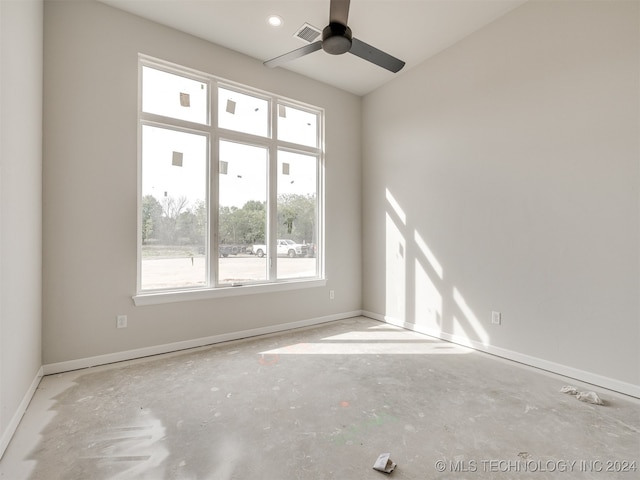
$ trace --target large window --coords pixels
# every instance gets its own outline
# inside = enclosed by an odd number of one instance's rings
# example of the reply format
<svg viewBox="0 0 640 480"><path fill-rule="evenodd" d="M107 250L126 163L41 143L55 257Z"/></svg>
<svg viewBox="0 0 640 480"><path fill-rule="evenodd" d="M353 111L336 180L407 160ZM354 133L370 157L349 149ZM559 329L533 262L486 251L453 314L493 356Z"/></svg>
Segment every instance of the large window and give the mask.
<svg viewBox="0 0 640 480"><path fill-rule="evenodd" d="M140 168L138 294L196 291L221 291L228 287L282 284L322 279L322 144L323 110L218 79L212 76L140 57Z"/></svg>

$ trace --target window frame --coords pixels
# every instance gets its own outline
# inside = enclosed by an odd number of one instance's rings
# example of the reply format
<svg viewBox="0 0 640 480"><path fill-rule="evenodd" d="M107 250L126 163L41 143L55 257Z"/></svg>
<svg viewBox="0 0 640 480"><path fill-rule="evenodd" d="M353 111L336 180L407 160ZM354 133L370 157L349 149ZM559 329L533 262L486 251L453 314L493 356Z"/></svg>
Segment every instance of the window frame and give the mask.
<svg viewBox="0 0 640 480"><path fill-rule="evenodd" d="M325 286L325 222L324 213L325 195L324 174L325 170L324 151L324 109L231 81L219 77L142 54L138 55L138 113L137 212L137 271L136 294L132 297L136 306L195 300ZM185 287L166 289L142 289L142 174L142 132L145 125L205 136L208 142L206 166L207 174L207 217L208 225L205 243L206 267L206 285L201 287ZM267 279L249 282L238 286L219 283L218 256L215 252L219 245L218 223L219 211L219 168L220 156L219 145L223 140L266 149L267 157L267 203L265 240L267 244ZM316 251L315 276L277 279L277 178L278 150L308 155L316 158L316 242L319 246ZM142 111L143 75L144 66L207 84L207 124L204 124ZM269 110L267 116L267 137L224 128L218 126L218 87L265 100ZM277 139L278 105L294 108L317 115L317 146L313 147Z"/></svg>

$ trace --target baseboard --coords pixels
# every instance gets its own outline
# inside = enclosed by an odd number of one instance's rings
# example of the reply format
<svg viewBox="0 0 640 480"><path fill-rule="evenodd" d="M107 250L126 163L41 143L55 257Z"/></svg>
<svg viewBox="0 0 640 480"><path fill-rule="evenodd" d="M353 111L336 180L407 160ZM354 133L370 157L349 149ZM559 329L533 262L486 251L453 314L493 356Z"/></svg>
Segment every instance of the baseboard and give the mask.
<svg viewBox="0 0 640 480"><path fill-rule="evenodd" d="M523 364L529 366L596 386L619 393L640 399L640 386L607 377L565 365L553 362L511 350L484 344L467 338L423 327L413 323L363 310L362 315L366 317L437 338Z"/></svg>
<svg viewBox="0 0 640 480"><path fill-rule="evenodd" d="M1 459L19 425L22 418L43 376L43 369L41 366L35 377L10 421L5 430L0 438L0 459Z"/></svg>
<svg viewBox="0 0 640 480"><path fill-rule="evenodd" d="M276 333L298 328L311 326L358 316L362 314L360 310L348 312L270 326L189 340L125 351L62 362L43 365L44 375L48 375L113 363L194 348L267 334Z"/></svg>

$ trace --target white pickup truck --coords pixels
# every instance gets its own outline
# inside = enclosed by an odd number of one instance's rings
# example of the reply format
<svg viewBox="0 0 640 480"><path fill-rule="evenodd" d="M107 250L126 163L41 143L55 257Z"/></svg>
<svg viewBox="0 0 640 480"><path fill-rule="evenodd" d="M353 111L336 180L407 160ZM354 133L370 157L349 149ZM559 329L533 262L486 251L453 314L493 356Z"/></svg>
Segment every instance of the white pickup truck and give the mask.
<svg viewBox="0 0 640 480"><path fill-rule="evenodd" d="M308 246L304 244L298 244L289 239L277 239L277 256L287 256L291 258L307 256L308 250ZM255 255L263 258L267 251L266 246L264 245L253 245L252 250Z"/></svg>

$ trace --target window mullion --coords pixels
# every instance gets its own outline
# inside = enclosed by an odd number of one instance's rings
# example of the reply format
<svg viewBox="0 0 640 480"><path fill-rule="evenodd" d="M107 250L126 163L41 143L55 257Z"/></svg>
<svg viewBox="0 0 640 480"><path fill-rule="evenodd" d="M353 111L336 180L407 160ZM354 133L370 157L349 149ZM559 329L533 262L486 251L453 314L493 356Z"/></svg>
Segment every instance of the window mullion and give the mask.
<svg viewBox="0 0 640 480"><path fill-rule="evenodd" d="M295 144L288 142L280 140L278 143L279 149L293 152L311 155L318 155L322 152L318 147L310 147L302 145Z"/></svg>
<svg viewBox="0 0 640 480"><path fill-rule="evenodd" d="M141 112L140 115L141 120L149 124L164 125L170 125L181 128L182 130L189 131L200 132L207 131L209 127L204 124L193 122L187 120L177 119L147 112Z"/></svg>
<svg viewBox="0 0 640 480"><path fill-rule="evenodd" d="M211 134L209 148L210 153L209 172L209 200L208 204L209 212L209 236L208 249L209 271L209 285L216 287L218 286L218 264L219 250L218 221L220 204L219 203L219 187L220 153L220 137L216 135L215 127L213 126Z"/></svg>
<svg viewBox="0 0 640 480"><path fill-rule="evenodd" d="M268 191L267 227L268 241L268 275L269 281L275 281L277 277L277 177L277 143L275 139L277 138L277 104L273 99L270 103L270 130L271 140L269 146Z"/></svg>
<svg viewBox="0 0 640 480"><path fill-rule="evenodd" d="M208 210L209 228L209 237L207 241L208 267L208 284L214 287L218 286L218 232L219 210L219 136L217 133L217 126L218 120L217 115L217 82L210 80L209 85L210 93L208 118L210 126L209 159L209 196L207 206Z"/></svg>

